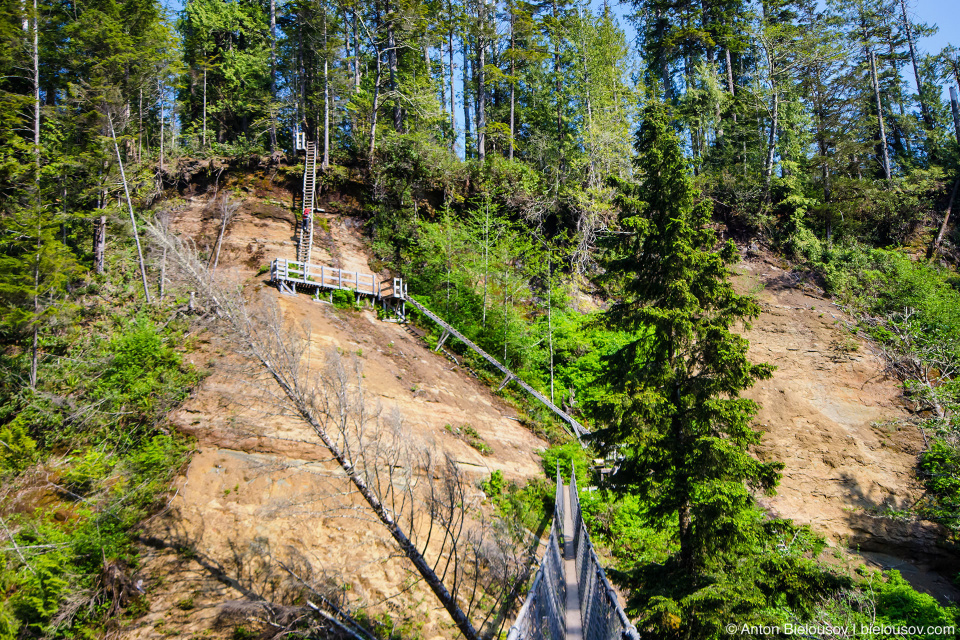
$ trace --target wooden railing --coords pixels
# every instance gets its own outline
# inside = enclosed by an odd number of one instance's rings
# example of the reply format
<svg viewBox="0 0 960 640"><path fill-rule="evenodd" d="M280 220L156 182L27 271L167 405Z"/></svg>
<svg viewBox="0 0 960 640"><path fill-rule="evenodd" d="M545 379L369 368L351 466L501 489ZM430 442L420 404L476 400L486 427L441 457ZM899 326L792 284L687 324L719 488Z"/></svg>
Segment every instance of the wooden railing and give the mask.
<svg viewBox="0 0 960 640"><path fill-rule="evenodd" d="M327 289L348 290L364 295L370 295L378 298L382 297L382 283L378 281L377 275L344 270L322 265L316 265L283 259L275 259L271 264L271 280L279 285L284 283L288 285L304 285Z"/></svg>

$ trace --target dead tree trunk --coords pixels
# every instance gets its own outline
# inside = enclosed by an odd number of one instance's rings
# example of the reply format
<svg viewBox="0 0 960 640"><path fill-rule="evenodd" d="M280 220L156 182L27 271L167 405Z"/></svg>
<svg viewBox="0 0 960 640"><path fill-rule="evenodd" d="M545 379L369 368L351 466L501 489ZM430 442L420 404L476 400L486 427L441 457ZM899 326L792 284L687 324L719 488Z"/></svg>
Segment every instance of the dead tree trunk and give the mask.
<svg viewBox="0 0 960 640"><path fill-rule="evenodd" d="M881 160L884 173L885 179L889 181L891 177L891 173L886 135L877 72L875 54L871 49L869 55L870 68L877 112L879 131L879 145L881 149Z"/></svg>
<svg viewBox="0 0 960 640"><path fill-rule="evenodd" d="M128 186L121 156L112 120L112 116L108 108L107 112L108 120L117 158L126 197L132 229L136 245L139 265L145 298L148 304L151 303L151 298L147 280L146 270L140 241Z"/></svg>
<svg viewBox="0 0 960 640"><path fill-rule="evenodd" d="M922 86L916 54L909 21L904 0L900 0L900 4L902 12L904 27L914 72L918 95L918 99L921 109L922 118L927 129L932 128L933 124L931 115L922 94Z"/></svg>
<svg viewBox="0 0 960 640"><path fill-rule="evenodd" d="M277 385L279 393L275 398L312 428L349 481L437 598L466 640L480 640L480 636L457 600L458 586L465 585L453 574L454 589L448 589L444 582L451 562L463 562L449 557L442 568L440 560L432 564L423 553L430 545L431 529L419 547L404 526L413 527L413 514L405 506L411 481L402 483L406 488L397 490L389 475L393 469L409 468L395 451L381 448L388 435L363 433L370 417L356 414L357 406L338 360L334 371L325 378L310 369L307 353L307 340L297 340L295 331L284 323L277 310L261 315L251 313L240 294L217 286L209 272L195 254L154 223L147 227L158 244L167 247L185 276L212 308L229 334L231 343ZM464 485L453 480L460 492L430 502L436 507L427 513L440 528L441 545L455 545L464 525ZM434 468L427 468L425 475L431 497L436 498L448 487L435 488L429 480L434 474ZM356 386L362 385L362 375L358 370ZM453 509L452 516L442 513ZM467 552L467 547L453 550Z"/></svg>
<svg viewBox="0 0 960 640"><path fill-rule="evenodd" d="M106 226L106 215L101 215L94 219L93 255L94 269L95 273L100 274L104 273Z"/></svg>
<svg viewBox="0 0 960 640"><path fill-rule="evenodd" d="M927 252L927 260L932 261L935 257L946 231L950 218L953 204L957 195L958 187L960 187L960 180L956 180L948 204L944 214L944 218L937 235Z"/></svg>

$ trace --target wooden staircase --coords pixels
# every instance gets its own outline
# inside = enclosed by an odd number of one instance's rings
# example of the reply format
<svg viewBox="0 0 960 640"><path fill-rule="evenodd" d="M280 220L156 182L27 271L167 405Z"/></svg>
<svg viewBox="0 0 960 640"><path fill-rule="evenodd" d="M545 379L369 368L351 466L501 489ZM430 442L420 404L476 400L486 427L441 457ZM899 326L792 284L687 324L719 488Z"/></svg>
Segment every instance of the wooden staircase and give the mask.
<svg viewBox="0 0 960 640"><path fill-rule="evenodd" d="M306 149L305 168L303 182L303 209L300 221L297 252L297 261L306 264L310 262L311 252L313 244L313 225L315 186L316 152L316 144L312 142L307 142Z"/></svg>

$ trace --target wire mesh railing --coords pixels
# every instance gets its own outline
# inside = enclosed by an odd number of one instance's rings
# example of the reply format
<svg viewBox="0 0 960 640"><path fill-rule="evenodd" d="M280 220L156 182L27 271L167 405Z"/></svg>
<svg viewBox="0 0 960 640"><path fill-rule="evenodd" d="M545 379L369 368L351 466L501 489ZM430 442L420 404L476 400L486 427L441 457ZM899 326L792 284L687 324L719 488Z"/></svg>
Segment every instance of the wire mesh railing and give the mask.
<svg viewBox="0 0 960 640"><path fill-rule="evenodd" d="M559 545L564 512L563 487L558 468L556 489L554 516L547 547L531 588L514 624L509 631L507 640L563 640L565 636L565 605L566 591L562 558Z"/></svg>
<svg viewBox="0 0 960 640"><path fill-rule="evenodd" d="M630 622L619 602L618 597L608 580L591 543L581 512L575 474L573 469L569 488L569 492L573 524L574 546L582 625L582 637L586 640L638 640L639 636L636 629Z"/></svg>

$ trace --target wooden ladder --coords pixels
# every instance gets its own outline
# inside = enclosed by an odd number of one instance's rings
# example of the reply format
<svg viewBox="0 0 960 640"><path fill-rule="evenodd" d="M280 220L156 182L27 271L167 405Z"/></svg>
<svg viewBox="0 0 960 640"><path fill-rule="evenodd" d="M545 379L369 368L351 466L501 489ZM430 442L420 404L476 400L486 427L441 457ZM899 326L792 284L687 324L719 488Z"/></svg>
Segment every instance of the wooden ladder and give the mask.
<svg viewBox="0 0 960 640"><path fill-rule="evenodd" d="M303 182L303 210L300 222L300 230L298 240L297 260L305 264L310 262L311 253L313 242L313 232L314 226L313 222L314 210L315 180L316 158L316 144L312 142L307 142L306 149L305 168Z"/></svg>

